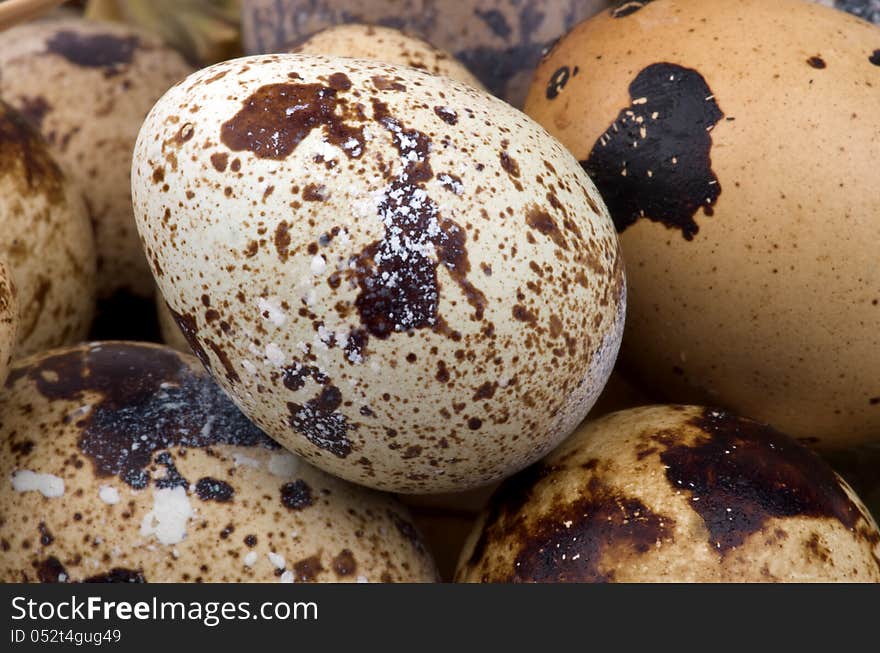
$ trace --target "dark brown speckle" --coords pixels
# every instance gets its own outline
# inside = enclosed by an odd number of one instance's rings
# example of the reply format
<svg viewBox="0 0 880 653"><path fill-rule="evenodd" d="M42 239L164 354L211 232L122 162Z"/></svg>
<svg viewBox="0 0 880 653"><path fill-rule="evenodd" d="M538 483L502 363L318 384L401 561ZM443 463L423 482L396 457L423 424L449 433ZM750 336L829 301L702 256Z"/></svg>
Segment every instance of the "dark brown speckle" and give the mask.
<svg viewBox="0 0 880 653"><path fill-rule="evenodd" d="M281 502L288 510L298 511L310 507L313 503L313 496L310 486L302 480L295 480L297 481L287 483L282 486L280 491L281 495Z"/></svg>

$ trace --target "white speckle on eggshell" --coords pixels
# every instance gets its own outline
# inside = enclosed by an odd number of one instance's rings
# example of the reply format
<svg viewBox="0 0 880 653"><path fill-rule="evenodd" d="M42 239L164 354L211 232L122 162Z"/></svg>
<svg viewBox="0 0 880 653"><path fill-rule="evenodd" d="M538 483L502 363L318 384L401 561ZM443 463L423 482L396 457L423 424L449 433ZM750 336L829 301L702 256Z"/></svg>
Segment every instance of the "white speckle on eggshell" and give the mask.
<svg viewBox="0 0 880 653"><path fill-rule="evenodd" d="M179 486L172 488L161 488L153 491L153 509L144 516L141 525L140 534L145 537L153 536L163 545L175 544L183 541L187 533L187 522L195 515L185 488Z"/></svg>
<svg viewBox="0 0 880 653"><path fill-rule="evenodd" d="M283 478L292 478L296 475L301 463L300 459L296 456L288 452L273 454L269 457L268 470L273 475Z"/></svg>
<svg viewBox="0 0 880 653"><path fill-rule="evenodd" d="M260 313L268 319L277 327L283 326L287 318L286 314L279 305L277 296L266 299L260 298L258 302L258 306Z"/></svg>
<svg viewBox="0 0 880 653"><path fill-rule="evenodd" d="M14 472L11 478L12 487L17 492L22 492L37 491L45 497L50 498L60 497L64 495L65 489L65 484L63 479L55 475L46 473L37 473L30 470L19 470Z"/></svg>
<svg viewBox="0 0 880 653"><path fill-rule="evenodd" d="M312 258L310 266L311 271L315 275L319 275L323 274L326 269L326 261L323 256L317 255Z"/></svg>
<svg viewBox="0 0 880 653"><path fill-rule="evenodd" d="M266 347L265 351L266 357L271 363L277 367L283 366L286 360L283 351L274 343L269 343Z"/></svg>
<svg viewBox="0 0 880 653"><path fill-rule="evenodd" d="M268 552L267 556L271 564L277 569L284 569L286 565L285 557L274 552Z"/></svg>
<svg viewBox="0 0 880 653"><path fill-rule="evenodd" d="M101 485L99 489L99 498L105 503L109 505L114 505L120 502L120 496L118 491L115 487L107 485Z"/></svg>
<svg viewBox="0 0 880 653"><path fill-rule="evenodd" d="M260 469L262 465L261 461L243 454L235 453L233 457L234 464L237 466L242 465L254 468L255 469Z"/></svg>

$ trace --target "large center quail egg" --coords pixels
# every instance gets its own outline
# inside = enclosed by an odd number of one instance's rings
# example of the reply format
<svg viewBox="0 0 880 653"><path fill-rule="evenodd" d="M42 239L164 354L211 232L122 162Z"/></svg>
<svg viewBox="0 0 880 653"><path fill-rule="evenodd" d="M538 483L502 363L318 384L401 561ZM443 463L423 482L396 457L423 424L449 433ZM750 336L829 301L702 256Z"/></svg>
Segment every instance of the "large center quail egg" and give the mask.
<svg viewBox="0 0 880 653"><path fill-rule="evenodd" d="M406 492L462 490L492 482L538 459L569 434L588 412L610 373L621 337L625 299L624 272L614 228L594 186L572 156L540 127L510 106L471 87L410 68L363 60L283 54L238 59L203 69L169 91L151 111L138 138L132 175L136 219L159 287L192 348L245 413L273 437L327 471L376 488Z"/></svg>

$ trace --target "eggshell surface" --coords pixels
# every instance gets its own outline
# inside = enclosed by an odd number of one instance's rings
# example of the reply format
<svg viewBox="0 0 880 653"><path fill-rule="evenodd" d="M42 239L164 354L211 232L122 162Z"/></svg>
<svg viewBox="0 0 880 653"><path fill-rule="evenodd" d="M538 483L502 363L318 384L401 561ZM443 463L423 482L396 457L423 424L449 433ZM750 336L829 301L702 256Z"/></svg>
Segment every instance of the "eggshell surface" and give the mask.
<svg viewBox="0 0 880 653"><path fill-rule="evenodd" d="M624 273L613 226L590 181L567 151L524 115L474 88L412 69L369 61L286 54L244 58L203 69L169 92L148 116L137 144L132 179L136 218L159 287L191 347L242 409L270 435L326 471L380 489L407 492L456 491L487 484L539 458L573 430L596 399L613 365L622 329L625 299Z"/></svg>
<svg viewBox="0 0 880 653"><path fill-rule="evenodd" d="M405 509L393 499L327 476L278 446L244 418L193 358L153 344L96 343L48 352L16 363L0 398L0 440L5 451L0 461L0 544L0 582L428 582L436 579L435 567Z"/></svg>
<svg viewBox="0 0 880 653"><path fill-rule="evenodd" d="M433 74L451 78L478 88L483 88L481 84L464 66L448 53L436 48L427 42L394 29L377 26L360 24L347 24L328 28L321 31L288 51L295 53L324 55L376 60L420 69Z"/></svg>
<svg viewBox="0 0 880 653"><path fill-rule="evenodd" d="M95 254L93 234L81 195L52 157L44 140L22 117L8 105L0 100L0 259L4 259L18 292L20 321L16 341L16 355L23 355L83 339L88 331L94 311L95 299Z"/></svg>
<svg viewBox="0 0 880 653"><path fill-rule="evenodd" d="M17 295L10 273L7 267L0 260L0 385L4 382L13 355L16 333L19 321Z"/></svg>
<svg viewBox="0 0 880 653"><path fill-rule="evenodd" d="M447 517L459 517L466 516L472 520L486 507L491 496L498 487L499 482L462 492L412 495L400 494L400 499L418 515L422 510L431 518L437 516L439 521ZM610 376L597 400L587 415L586 420L597 419L609 413L638 406L650 405L656 403L623 378L619 372L613 371ZM428 533L429 537L440 529L436 528Z"/></svg>
<svg viewBox="0 0 880 653"><path fill-rule="evenodd" d="M153 286L150 273L142 253L132 215L129 176L133 147L141 122L155 101L172 85L192 71L178 53L161 45L154 37L115 23L93 22L71 17L32 22L0 33L0 96L20 111L46 137L52 153L74 182L82 189L94 227L98 254L98 297L125 306L125 294L151 299Z"/></svg>
<svg viewBox="0 0 880 653"><path fill-rule="evenodd" d="M421 37L436 46L451 53L471 70L491 92L517 106L521 106L534 68L544 48L579 21L609 6L607 0L459 0L452 2L441 0L362 0L354 7L350 0L242 0L242 37L246 52L250 54L278 51L327 27L353 22L375 24L396 28Z"/></svg>
<svg viewBox="0 0 880 653"><path fill-rule="evenodd" d="M530 582L879 582L880 570L880 531L865 507L848 486L816 454L770 427L717 410L679 406L653 406L622 411L587 423L547 459L507 481L493 499L463 550L457 577L460 581Z"/></svg>
<svg viewBox="0 0 880 653"><path fill-rule="evenodd" d="M538 70L525 109L571 150L598 186L618 228L629 275L629 312L621 359L632 380L668 400L719 405L766 422L799 439L826 450L876 440L880 434L880 278L876 273L878 195L876 168L880 147L876 116L880 100L880 29L845 13L805 2L659 0L629 4L629 11L606 12L577 26L551 51Z"/></svg>

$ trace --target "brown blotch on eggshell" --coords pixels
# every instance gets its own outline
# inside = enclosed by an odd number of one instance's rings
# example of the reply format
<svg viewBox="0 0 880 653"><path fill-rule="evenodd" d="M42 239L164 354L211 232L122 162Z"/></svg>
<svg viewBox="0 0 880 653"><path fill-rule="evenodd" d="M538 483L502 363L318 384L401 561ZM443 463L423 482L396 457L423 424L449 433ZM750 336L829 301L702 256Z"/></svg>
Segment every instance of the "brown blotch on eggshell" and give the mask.
<svg viewBox="0 0 880 653"><path fill-rule="evenodd" d="M8 268L0 259L0 385L5 381L6 375L12 360L19 320L19 314L17 292Z"/></svg>

